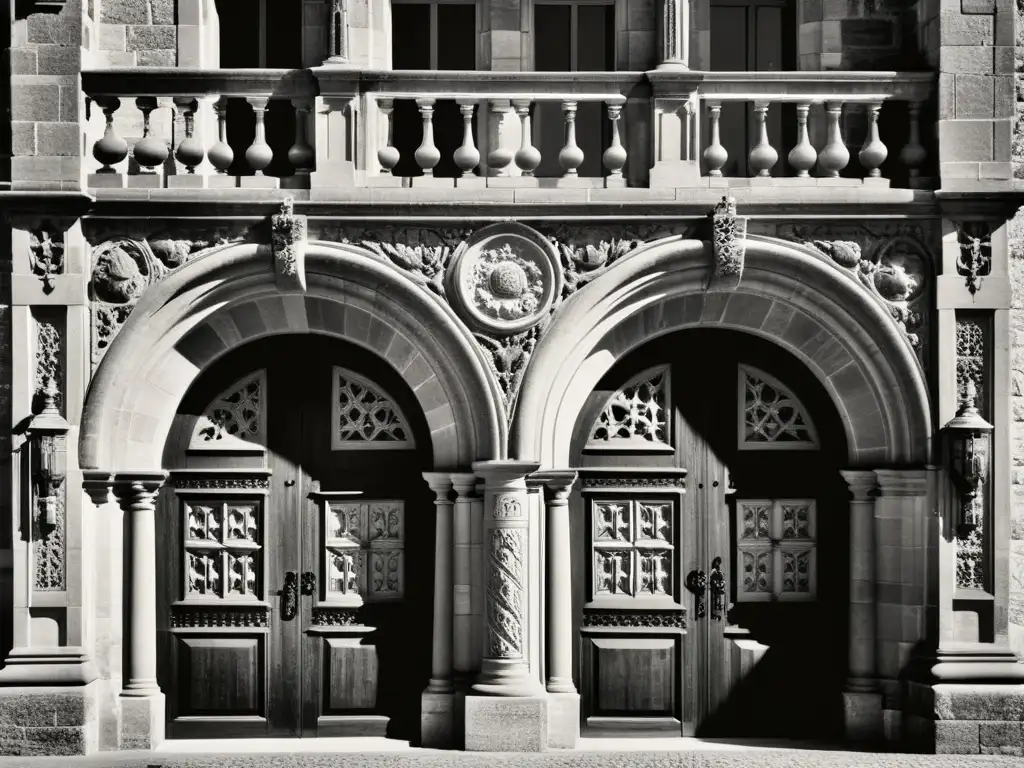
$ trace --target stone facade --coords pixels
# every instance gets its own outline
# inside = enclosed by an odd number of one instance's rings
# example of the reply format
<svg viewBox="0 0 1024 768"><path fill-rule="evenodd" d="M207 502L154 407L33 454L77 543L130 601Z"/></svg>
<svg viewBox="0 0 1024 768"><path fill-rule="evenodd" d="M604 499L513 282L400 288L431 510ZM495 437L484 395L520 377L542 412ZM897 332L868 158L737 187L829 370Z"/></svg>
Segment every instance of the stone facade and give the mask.
<svg viewBox="0 0 1024 768"><path fill-rule="evenodd" d="M10 20L10 178L0 178L4 269L0 299L0 465L0 754L75 754L154 747L189 726L170 676L169 637L190 637L200 660L208 637L277 636L277 607L167 603L167 505L185 499L284 494L248 443L228 472L190 442L202 417L208 432L261 439L262 390L222 393L220 410L181 411L223 360L286 333L339 339L377 362L402 388L403 406L374 382L338 385L368 413L395 418L381 433L430 456L417 470L433 498L430 599L419 599L430 628L429 682L420 697L419 736L425 745L496 751L579 747L586 735L637 723L600 712L596 669L635 654L669 659L699 620L719 620L733 605L707 607L701 580L637 609L589 598L597 581L580 559L594 494L693 495L669 441L651 402L604 382L652 338L710 328L762 339L818 383L839 425L828 438L844 445L840 513L848 561L848 635L832 655L848 660L834 697L847 738L930 752L1020 754L1024 640L1024 253L1019 204L1018 10L1005 1L856 3L804 0L795 9L796 72L710 72L710 2L618 0L609 14L617 72L534 73L533 5L497 0L478 6L478 72L391 72L390 3L302 0L299 71L219 70L219 49L231 36L214 0L38 0L16 4ZM361 602L373 579L346 566L308 619L338 677L367 654ZM581 461L576 430L597 412L591 398L608 385L631 408L607 430L663 456L628 472ZM246 552L268 545L244 519L213 545L205 521L189 531L187 596L211 583L213 549L247 590ZM345 564L378 553L380 593L425 579L397 566L401 525L385 515L359 556L347 517L328 548ZM767 654L765 639L733 625L721 638L731 693ZM382 716L327 690L323 727L381 728ZM957 417L987 420L992 435L959 465L946 426ZM636 557L648 557L646 588L659 599L654 548L678 546L650 517ZM294 614L317 589L313 570L281 588ZM654 719L675 735L695 727L675 701ZM412 173L399 175L410 127L420 137ZM739 595L739 572L705 563ZM542 152L558 155L560 172L543 171ZM311 491L330 520L331 493Z"/></svg>

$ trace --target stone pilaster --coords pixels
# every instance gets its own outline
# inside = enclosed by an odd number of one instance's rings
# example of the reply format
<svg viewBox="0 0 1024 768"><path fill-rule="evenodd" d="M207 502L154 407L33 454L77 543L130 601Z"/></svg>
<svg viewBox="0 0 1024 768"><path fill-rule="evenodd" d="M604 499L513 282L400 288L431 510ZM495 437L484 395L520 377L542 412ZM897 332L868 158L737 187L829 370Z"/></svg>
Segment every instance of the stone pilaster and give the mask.
<svg viewBox="0 0 1024 768"><path fill-rule="evenodd" d="M875 654L876 633L875 624L875 531L873 494L877 487L877 478L873 471L849 470L841 473L848 484L853 497L850 502L850 582L848 679L844 693L845 724L847 737L853 741L870 742L880 738L882 731L882 697L877 685Z"/></svg>
<svg viewBox="0 0 1024 768"><path fill-rule="evenodd" d="M529 559L529 503L526 476L538 468L538 463L507 460L476 462L472 468L485 481L484 532L485 631L483 640L481 672L466 698L466 749L474 751L543 751L547 745L547 698L541 682L531 676L526 655L530 573L540 566Z"/></svg>
<svg viewBox="0 0 1024 768"><path fill-rule="evenodd" d="M580 734L580 697L572 680L572 589L571 542L568 499L578 475L574 470L552 470L533 474L531 478L544 483L546 518L546 615L547 643L548 739L549 747L572 749L577 746Z"/></svg>
<svg viewBox="0 0 1024 768"><path fill-rule="evenodd" d="M128 626L125 638L129 644L127 679L120 696L119 731L119 748L124 749L154 749L164 740L165 700L157 682L156 605L156 576L155 499L168 474L164 471L120 473L115 477L114 493L123 512L130 543L127 567Z"/></svg>
<svg viewBox="0 0 1024 768"><path fill-rule="evenodd" d="M455 690L452 677L453 586L452 505L450 498L453 483L448 473L425 472L424 478L436 495L435 556L432 653L431 677L428 687L421 697L421 740L423 746L437 748L450 747L454 737Z"/></svg>
<svg viewBox="0 0 1024 768"><path fill-rule="evenodd" d="M660 58L659 69L689 69L690 29L690 0L657 0L660 13Z"/></svg>

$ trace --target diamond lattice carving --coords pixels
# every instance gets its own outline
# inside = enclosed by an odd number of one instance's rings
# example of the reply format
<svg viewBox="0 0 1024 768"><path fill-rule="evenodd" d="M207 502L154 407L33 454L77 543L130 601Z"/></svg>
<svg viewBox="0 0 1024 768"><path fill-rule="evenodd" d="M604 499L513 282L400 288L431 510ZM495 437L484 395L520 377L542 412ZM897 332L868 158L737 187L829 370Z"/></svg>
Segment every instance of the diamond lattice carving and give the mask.
<svg viewBox="0 0 1024 768"><path fill-rule="evenodd" d="M587 447L644 448L654 445L669 446L669 406L670 376L668 367L664 366L645 371L632 379L608 400L591 429Z"/></svg>
<svg viewBox="0 0 1024 768"><path fill-rule="evenodd" d="M355 373L336 366L333 371L332 428L332 450L405 449L415 447L408 421L392 397L380 387Z"/></svg>
<svg viewBox="0 0 1024 768"><path fill-rule="evenodd" d="M265 443L266 427L266 375L263 369L240 380L216 397L199 418L193 430L189 445L190 449L204 449L227 450L242 448L262 447Z"/></svg>
<svg viewBox="0 0 1024 768"><path fill-rule="evenodd" d="M743 410L740 419L739 448L744 449L816 449L819 445L815 428L806 411L797 398L781 383L767 374L749 366L739 366L739 401Z"/></svg>

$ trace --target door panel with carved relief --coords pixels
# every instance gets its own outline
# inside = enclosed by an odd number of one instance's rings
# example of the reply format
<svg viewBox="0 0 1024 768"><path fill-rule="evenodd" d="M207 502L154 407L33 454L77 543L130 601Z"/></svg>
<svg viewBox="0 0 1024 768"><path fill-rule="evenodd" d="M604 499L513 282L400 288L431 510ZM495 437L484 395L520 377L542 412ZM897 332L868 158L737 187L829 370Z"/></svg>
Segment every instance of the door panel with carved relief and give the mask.
<svg viewBox="0 0 1024 768"><path fill-rule="evenodd" d="M799 735L799 728L829 728L832 704L840 699L835 670L842 667L844 551L841 541L846 508L839 468L845 446L842 428L820 386L796 360L765 341L731 331L691 331L652 341L619 363L592 392L576 426L574 450L582 481L573 505L575 602L580 642L577 670L584 730L594 735ZM801 715L766 711L756 692L777 684L803 694L791 704ZM826 645L811 649L799 628L813 626ZM802 675L801 659L814 660L815 675ZM829 557L819 558L819 547L828 544Z"/></svg>
<svg viewBox="0 0 1024 768"><path fill-rule="evenodd" d="M418 722L414 714L429 671L431 583L406 578L410 571L430 573L430 547L432 503L420 474L430 460L418 450L425 425L411 395L396 374L367 353L336 341L309 336L259 341L230 354L202 375L182 404L167 448L172 478L162 500L168 556L161 568L163 610L161 685L168 694L168 732L171 737L240 736L390 735L410 739ZM425 544L407 549L409 540Z"/></svg>

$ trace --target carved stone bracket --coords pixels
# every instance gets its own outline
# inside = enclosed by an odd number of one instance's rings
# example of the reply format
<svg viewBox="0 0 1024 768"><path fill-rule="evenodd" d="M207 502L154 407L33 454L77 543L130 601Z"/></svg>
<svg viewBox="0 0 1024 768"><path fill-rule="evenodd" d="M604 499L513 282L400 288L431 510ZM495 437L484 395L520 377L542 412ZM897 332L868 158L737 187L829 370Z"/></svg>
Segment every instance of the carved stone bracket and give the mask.
<svg viewBox="0 0 1024 768"><path fill-rule="evenodd" d="M979 290L982 278L991 274L992 260L992 227L985 221L966 221L957 224L957 235L959 251L956 263L957 273L965 278L965 283L972 296Z"/></svg>
<svg viewBox="0 0 1024 768"><path fill-rule="evenodd" d="M737 216L736 201L730 197L724 197L716 206L711 216L712 226L712 245L715 262L708 286L708 291L731 291L737 287L742 277L746 244L747 218Z"/></svg>
<svg viewBox="0 0 1024 768"><path fill-rule="evenodd" d="M53 291L55 284L55 277L63 273L65 269L65 233L67 224L55 224L45 220L40 227L29 231L29 260L32 271L43 282L43 291L48 294Z"/></svg>
<svg viewBox="0 0 1024 768"><path fill-rule="evenodd" d="M274 215L271 220L271 235L277 286L282 291L306 291L305 263L307 224L306 217L294 214L293 199L289 197L284 202L279 213Z"/></svg>

